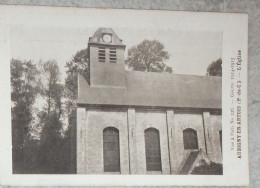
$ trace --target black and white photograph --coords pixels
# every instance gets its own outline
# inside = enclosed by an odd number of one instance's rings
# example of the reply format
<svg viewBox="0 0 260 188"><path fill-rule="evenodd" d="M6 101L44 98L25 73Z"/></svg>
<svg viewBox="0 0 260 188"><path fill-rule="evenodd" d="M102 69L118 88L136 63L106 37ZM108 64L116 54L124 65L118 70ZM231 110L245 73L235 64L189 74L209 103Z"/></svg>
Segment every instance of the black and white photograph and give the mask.
<svg viewBox="0 0 260 188"><path fill-rule="evenodd" d="M185 32L138 30L99 27L95 29L71 30L64 30L53 28L24 28L14 29L12 34L10 67L11 71L13 173L52 174L74 173L81 174L188 174L222 174L222 129L221 116L222 32Z"/></svg>
<svg viewBox="0 0 260 188"><path fill-rule="evenodd" d="M239 50L233 59L227 60L223 54L227 55L222 46L226 46L224 32L220 29L206 29L200 28L199 22L195 21L192 25L198 24L195 29L185 24L193 20L192 16L177 15L180 19L175 18L173 26L167 26L167 18L164 25L160 21L165 17L163 11L151 18L146 17L141 19L142 15L154 15L151 11L129 12L129 16L121 11L121 18L117 16L119 10L98 10L92 20L87 18L95 10L89 10L74 17L53 13L49 15L42 13L42 23L37 23L35 18L30 18L26 24L13 23L9 25L7 30L9 50L11 130L11 174L16 175L103 175L108 178L112 175L120 180L121 175L143 175L154 178L170 175L176 179L185 175L196 181L202 177L223 177L230 169L225 170L224 152L235 147L237 159L243 155L242 148L228 140L224 149L225 141L222 137L223 126L239 135L242 120L236 114L244 113L238 106L225 111L238 119L226 119L227 114L223 117L223 104L227 104L226 98L223 102L224 74L228 77L230 73L224 71L224 66L237 71L244 57L244 51ZM242 101L236 87L240 89L245 86L238 81L231 86L231 91L226 95L232 99L232 105L238 104ZM68 22L60 24L57 18L61 17ZM238 73L234 71L231 79L237 77ZM134 27L134 19L138 25ZM42 12L47 11L42 7ZM244 74L239 72L239 76Z"/></svg>

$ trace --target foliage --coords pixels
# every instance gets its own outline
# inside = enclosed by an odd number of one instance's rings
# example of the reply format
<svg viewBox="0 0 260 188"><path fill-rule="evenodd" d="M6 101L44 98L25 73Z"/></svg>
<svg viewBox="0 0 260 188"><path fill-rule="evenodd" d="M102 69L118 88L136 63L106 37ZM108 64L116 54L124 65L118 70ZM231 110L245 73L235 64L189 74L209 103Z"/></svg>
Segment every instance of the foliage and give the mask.
<svg viewBox="0 0 260 188"><path fill-rule="evenodd" d="M60 151L60 146L62 141L62 137L60 133L60 131L62 124L60 120L58 118L55 112L54 111L49 114L49 116L46 112L42 112L41 116L41 120L43 123L43 128L41 134L39 150L38 157L38 164L40 164L41 165L37 168L41 170L41 173L57 173L57 172L59 168L59 163L61 159L59 154L63 151Z"/></svg>
<svg viewBox="0 0 260 188"><path fill-rule="evenodd" d="M32 112L32 106L35 101L38 91L38 89L36 77L39 73L35 65L30 61L23 61L15 59L12 59L10 63L11 67L11 99L13 104L11 109L12 113L12 133L13 155L13 165L14 173L19 173L22 169L24 161L24 147L29 135L29 125L33 119Z"/></svg>
<svg viewBox="0 0 260 188"><path fill-rule="evenodd" d="M61 134L63 128L65 123L62 119L64 115L64 92L65 90L64 85L60 84L60 73L58 65L56 61L52 60L42 63L41 61L39 69L30 61L13 60L11 62L11 74L12 96L12 112L13 164L13 173L69 173L71 166L66 164L70 164L70 150L68 149L70 146L70 138ZM41 127L40 137L39 141L29 136L34 118L38 119L36 125ZM44 101L44 107L35 111L33 106L37 98ZM34 112L38 113L36 117L32 116Z"/></svg>
<svg viewBox="0 0 260 188"><path fill-rule="evenodd" d="M168 66L163 62L167 60L168 60L170 55L169 56L168 52L164 50L164 45L159 42L160 41L154 40L145 40L138 44L139 45L133 47L128 50L128 56L126 60L126 65L133 70L148 72L167 72L172 73L172 68Z"/></svg>
<svg viewBox="0 0 260 188"><path fill-rule="evenodd" d="M222 164L218 164L213 162L208 163L210 164L205 163L201 164L202 165L196 167L192 170L191 174L198 175L222 175L223 173L223 166Z"/></svg>
<svg viewBox="0 0 260 188"><path fill-rule="evenodd" d="M52 60L48 61L40 64L40 74L41 76L40 81L41 91L41 95L44 99L46 103L45 105L45 109L47 113L48 117L51 111L55 111L56 114L59 119L62 113L61 102L63 96L62 96L64 88L60 83L59 85L60 79L60 73L58 65L56 61Z"/></svg>
<svg viewBox="0 0 260 188"><path fill-rule="evenodd" d="M222 60L221 58L217 60L212 62L208 67L207 70L207 74L211 76L222 76Z"/></svg>
<svg viewBox="0 0 260 188"><path fill-rule="evenodd" d="M62 122L61 118L64 114L63 106L64 96L64 86L60 82L60 71L57 62L53 60L51 60L40 64L40 75L41 97L44 99L45 105L41 112L38 114L39 122L42 126L38 155L38 164L42 164L37 169L42 173L62 173L64 166L60 164L62 163L64 155L70 155L67 153L63 153L63 150L61 150L64 139L61 133L65 122Z"/></svg>
<svg viewBox="0 0 260 188"><path fill-rule="evenodd" d="M16 105L11 109L13 110L21 113L16 113L11 117L14 119L25 118L27 118L26 122L30 122L32 119L31 112L32 108L32 104L33 104L36 98L37 92L38 94L38 89L36 77L39 72L38 71L35 65L30 61L25 61L23 62L19 60L12 59L11 62L11 86L12 90L11 95L11 99L14 105ZM22 108L26 109L24 111L20 110L18 110ZM26 113L26 117L25 116Z"/></svg>

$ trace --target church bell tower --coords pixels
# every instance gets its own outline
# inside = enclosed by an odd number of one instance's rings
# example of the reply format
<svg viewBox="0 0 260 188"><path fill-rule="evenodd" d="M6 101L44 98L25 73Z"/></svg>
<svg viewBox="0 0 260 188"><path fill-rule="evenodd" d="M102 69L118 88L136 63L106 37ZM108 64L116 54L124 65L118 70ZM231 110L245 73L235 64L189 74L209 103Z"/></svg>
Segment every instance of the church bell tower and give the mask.
<svg viewBox="0 0 260 188"><path fill-rule="evenodd" d="M110 28L99 28L89 40L88 47L89 51L90 71L90 86L97 87L114 87L125 88L125 66L124 57L125 45L123 44L121 39L119 39L115 32Z"/></svg>

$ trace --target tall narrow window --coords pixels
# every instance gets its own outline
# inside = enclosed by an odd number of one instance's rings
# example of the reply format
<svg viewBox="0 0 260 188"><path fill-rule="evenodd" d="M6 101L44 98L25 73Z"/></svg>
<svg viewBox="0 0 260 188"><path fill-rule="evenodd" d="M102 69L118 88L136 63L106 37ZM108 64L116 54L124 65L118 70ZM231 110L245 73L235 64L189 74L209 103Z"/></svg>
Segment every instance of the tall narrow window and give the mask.
<svg viewBox="0 0 260 188"><path fill-rule="evenodd" d="M198 149L198 145L197 132L196 130L189 128L188 128L183 131L183 135L184 149Z"/></svg>
<svg viewBox="0 0 260 188"><path fill-rule="evenodd" d="M105 47L99 47L98 52L98 60L99 62L103 62L104 63L106 59L105 54Z"/></svg>
<svg viewBox="0 0 260 188"><path fill-rule="evenodd" d="M104 165L104 172L120 172L120 158L119 139L119 133L118 129L112 127L108 127L103 130L103 147Z"/></svg>
<svg viewBox="0 0 260 188"><path fill-rule="evenodd" d="M160 139L159 132L157 129L153 128L149 128L145 130L145 143L146 161L146 167L147 171L161 171L162 167L161 166L161 162L160 143Z"/></svg>
<svg viewBox="0 0 260 188"><path fill-rule="evenodd" d="M111 48L110 47L109 52L110 63L116 63L117 59L116 48Z"/></svg>
<svg viewBox="0 0 260 188"><path fill-rule="evenodd" d="M221 153L222 151L222 130L219 131L219 137L220 141Z"/></svg>

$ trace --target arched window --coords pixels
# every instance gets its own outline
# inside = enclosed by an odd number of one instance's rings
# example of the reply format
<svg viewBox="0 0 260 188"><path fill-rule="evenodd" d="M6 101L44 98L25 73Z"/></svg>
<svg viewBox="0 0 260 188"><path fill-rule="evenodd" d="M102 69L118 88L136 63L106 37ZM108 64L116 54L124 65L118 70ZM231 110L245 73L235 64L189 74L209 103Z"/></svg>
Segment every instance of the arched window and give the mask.
<svg viewBox="0 0 260 188"><path fill-rule="evenodd" d="M161 163L160 144L160 139L159 132L157 129L153 128L149 128L145 130L145 143L146 161L146 167L147 171L161 171Z"/></svg>
<svg viewBox="0 0 260 188"><path fill-rule="evenodd" d="M119 139L119 130L113 127L108 127L103 130L103 147L104 165L104 172L120 172L120 158Z"/></svg>
<svg viewBox="0 0 260 188"><path fill-rule="evenodd" d="M220 141L221 153L222 151L222 130L219 131L219 137Z"/></svg>
<svg viewBox="0 0 260 188"><path fill-rule="evenodd" d="M188 128L183 131L183 135L184 149L198 149L198 145L197 132L196 130L189 128Z"/></svg>

